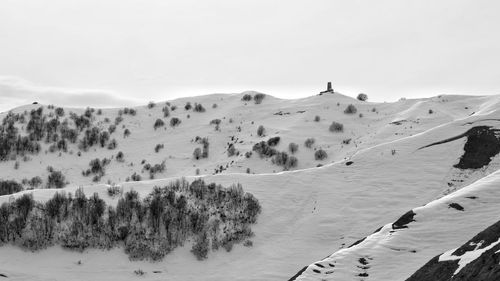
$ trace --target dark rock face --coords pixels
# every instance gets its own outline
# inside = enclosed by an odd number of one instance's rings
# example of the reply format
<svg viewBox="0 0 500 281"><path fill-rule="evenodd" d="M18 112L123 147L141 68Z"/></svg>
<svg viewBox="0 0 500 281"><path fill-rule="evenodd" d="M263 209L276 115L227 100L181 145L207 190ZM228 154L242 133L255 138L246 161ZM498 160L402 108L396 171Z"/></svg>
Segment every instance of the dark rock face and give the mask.
<svg viewBox="0 0 500 281"><path fill-rule="evenodd" d="M439 262L439 255L435 257L412 275L405 281L468 281L472 280L479 281L496 281L500 280L500 253L496 253L500 248L500 244L498 244L481 254L477 259L469 263L454 276L454 273L458 267L458 260L443 261ZM497 222L477 235L452 253L455 256L461 256L470 251L482 249L497 241L500 237L500 221ZM476 245L481 242L479 247Z"/></svg>
<svg viewBox="0 0 500 281"><path fill-rule="evenodd" d="M480 127L475 127L468 131L467 141L464 147L465 152L460 159L459 163L453 166L456 168L463 169L477 169L487 165L490 163L492 157L500 153L500 139L495 135L495 131L489 127L482 126Z"/></svg>
<svg viewBox="0 0 500 281"><path fill-rule="evenodd" d="M398 229L407 228L409 227L407 225L411 222L415 221L413 216L417 215L411 210L410 210L402 216L395 222L391 225L394 230Z"/></svg>
<svg viewBox="0 0 500 281"><path fill-rule="evenodd" d="M451 208L453 208L459 211L464 211L463 205L462 207L460 204L456 203L450 203L449 206Z"/></svg>
<svg viewBox="0 0 500 281"><path fill-rule="evenodd" d="M418 149L421 149L436 145L442 144L463 138L463 137L467 137L467 141L464 147L464 153L461 157L458 164L453 165L455 168L464 169L477 169L486 166L491 162L491 158L500 153L500 138L495 134L500 130L494 129L488 126L477 126L470 129L466 132L460 135L427 145Z"/></svg>

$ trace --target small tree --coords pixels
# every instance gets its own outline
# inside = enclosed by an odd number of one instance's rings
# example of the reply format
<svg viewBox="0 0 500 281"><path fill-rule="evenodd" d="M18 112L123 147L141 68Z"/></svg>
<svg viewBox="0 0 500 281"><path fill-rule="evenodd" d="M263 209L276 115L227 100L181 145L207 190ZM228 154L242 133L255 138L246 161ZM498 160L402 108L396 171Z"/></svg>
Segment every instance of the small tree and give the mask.
<svg viewBox="0 0 500 281"><path fill-rule="evenodd" d="M152 101L149 102L147 107L150 109L154 108L155 107L155 103Z"/></svg>
<svg viewBox="0 0 500 281"><path fill-rule="evenodd" d="M316 115L314 119L315 122L319 122L320 120L320 116Z"/></svg>
<svg viewBox="0 0 500 281"><path fill-rule="evenodd" d="M361 101L365 101L369 98L368 97L366 94L362 93L359 93L361 94L358 94L357 99Z"/></svg>
<svg viewBox="0 0 500 281"><path fill-rule="evenodd" d="M165 119L167 117L169 117L170 113L169 107L168 106L164 106L166 107L163 107L162 111L163 111Z"/></svg>
<svg viewBox="0 0 500 281"><path fill-rule="evenodd" d="M260 125L257 130L257 134L260 138L261 137L265 135L265 130L264 126Z"/></svg>
<svg viewBox="0 0 500 281"><path fill-rule="evenodd" d="M116 160L120 162L123 162L124 160L124 153L121 151L119 151L116 156Z"/></svg>
<svg viewBox="0 0 500 281"><path fill-rule="evenodd" d="M194 159L199 160L201 157L202 159L202 152L200 148L198 147L193 151L193 155Z"/></svg>
<svg viewBox="0 0 500 281"><path fill-rule="evenodd" d="M295 153L298 151L298 144L291 142L293 143L290 143L288 148L289 148L290 153L294 154Z"/></svg>
<svg viewBox="0 0 500 281"><path fill-rule="evenodd" d="M227 151L228 157L234 156L236 153L237 152L235 148L234 144L229 144Z"/></svg>

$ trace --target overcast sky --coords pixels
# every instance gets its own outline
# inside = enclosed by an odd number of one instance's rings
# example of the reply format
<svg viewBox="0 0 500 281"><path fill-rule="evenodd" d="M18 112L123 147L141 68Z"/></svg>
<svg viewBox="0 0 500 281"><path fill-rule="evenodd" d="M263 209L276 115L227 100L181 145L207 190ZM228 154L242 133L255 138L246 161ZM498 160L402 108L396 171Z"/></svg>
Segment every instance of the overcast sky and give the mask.
<svg viewBox="0 0 500 281"><path fill-rule="evenodd" d="M217 92L238 92L254 90L285 98L294 98L312 95L325 88L327 81L332 81L336 91L353 96L364 91L373 101L390 101L405 97L421 97L442 94L500 94L500 1L422 0L409 1L297 0L276 1L270 0L202 0L156 1L50 0L46 1L0 0L0 111L35 100L45 103L79 106L121 106Z"/></svg>

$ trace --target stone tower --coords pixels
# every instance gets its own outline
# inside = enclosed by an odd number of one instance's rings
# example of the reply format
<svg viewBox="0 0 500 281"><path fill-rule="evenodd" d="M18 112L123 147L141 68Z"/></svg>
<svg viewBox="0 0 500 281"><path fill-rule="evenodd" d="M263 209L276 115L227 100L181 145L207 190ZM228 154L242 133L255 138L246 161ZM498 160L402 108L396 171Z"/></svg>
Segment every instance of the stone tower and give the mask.
<svg viewBox="0 0 500 281"><path fill-rule="evenodd" d="M328 82L327 85L327 90L323 91L320 92L320 95L326 93L332 93L333 95L334 91L332 87L332 83L330 82Z"/></svg>

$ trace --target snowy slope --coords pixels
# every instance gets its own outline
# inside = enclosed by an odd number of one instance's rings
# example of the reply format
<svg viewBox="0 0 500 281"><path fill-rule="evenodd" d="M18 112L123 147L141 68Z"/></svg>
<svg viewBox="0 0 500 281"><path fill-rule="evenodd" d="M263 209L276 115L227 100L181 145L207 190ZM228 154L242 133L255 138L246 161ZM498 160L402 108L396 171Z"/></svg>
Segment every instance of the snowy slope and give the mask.
<svg viewBox="0 0 500 281"><path fill-rule="evenodd" d="M11 246L0 247L0 272L15 280L136 280L133 270L140 268L145 271L147 280L286 280L305 265L327 255L332 255L322 262L336 261L334 274L327 274L323 267L320 274L314 272L317 266L312 265L300 276L299 280L360 280L359 258L365 257L369 261L368 280L404 280L432 257L460 245L476 233L498 220L492 212L500 199L493 187L500 177L496 171L500 164L500 158L495 157L487 167L472 171L453 168L464 152L465 138L424 149L418 148L458 135L479 124L498 127L499 114L497 97L475 97L447 96L418 100L404 100L394 103L364 103L339 95L326 95L297 100L280 100L267 96L261 105L241 103L241 95L213 95L188 100L204 104L206 113L185 112L182 106L187 99L174 101L179 106L177 114L183 121L180 127L154 131L151 125L161 112L161 105L152 109L140 108L136 117L126 116L124 122L133 133L128 139L119 139L119 149L125 153L126 163L133 162L135 167L113 163L108 168L103 181L119 182L125 189L132 188L144 196L156 185L163 185L180 176L193 177L195 168L199 168L205 181L227 185L238 182L259 199L263 210L254 227L253 247L236 246L231 252L210 252L208 260L199 262L190 254L188 246L176 250L159 263L130 262L121 248L109 251L89 250L83 253L69 252L56 247L32 254ZM67 173L70 184L64 189L71 193L81 184L87 194L97 192L110 203L116 203L116 199L108 198L105 184L91 184L89 179L81 176L81 172L92 158L106 156L107 150L85 152L80 159L73 155L37 155L14 171L12 161L1 162L0 177L18 179L41 174L49 164ZM236 147L243 153L250 150L254 143L261 140L255 133L259 124L265 125L268 136L278 135L282 138L279 148L284 151L290 141L300 144L298 155L299 165L294 171L281 172L281 168L255 155L248 159L242 157L235 159L235 164L221 174L211 176L214 166L230 161L223 150L229 136L236 135L244 142ZM167 171L155 180L123 183L125 177L137 170L142 158L154 163L166 159ZM196 135L209 136L211 147L209 159L194 161L191 156L195 145L190 142ZM316 137L316 145L327 150L329 157L326 161L314 161L313 150L302 145L306 137ZM415 219L408 227L391 233L391 224L412 207L416 214ZM50 198L56 190L41 189L30 191L38 201ZM345 132L337 134L327 131L332 120L344 123ZM348 103L354 103L363 117L343 114L343 110ZM219 133L207 123L212 119L227 117ZM354 247L345 248L383 225L382 229ZM465 207L464 213L447 207L453 201ZM153 151L154 145L161 142L166 145L159 155ZM117 109L104 110L103 116L116 116ZM353 138L350 145L342 145L342 139ZM12 196L0 196L0 202L9 201ZM242 132L238 133L234 127L241 122ZM313 121L315 115L322 116L319 123ZM243 173L248 166L254 174ZM279 111L291 113L283 115L273 115ZM474 200L465 198L470 194L477 196ZM218 103L217 108L211 109L211 103Z"/></svg>

